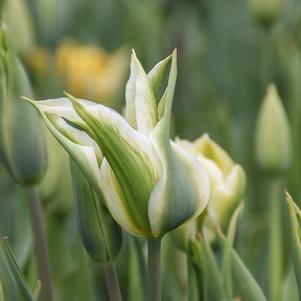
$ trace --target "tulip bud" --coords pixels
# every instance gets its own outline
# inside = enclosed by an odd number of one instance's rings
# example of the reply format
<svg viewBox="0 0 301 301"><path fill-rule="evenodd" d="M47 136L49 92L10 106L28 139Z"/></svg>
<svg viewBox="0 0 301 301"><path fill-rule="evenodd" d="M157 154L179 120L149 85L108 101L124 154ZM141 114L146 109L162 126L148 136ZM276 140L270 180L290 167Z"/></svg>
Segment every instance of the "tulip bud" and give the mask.
<svg viewBox="0 0 301 301"><path fill-rule="evenodd" d="M36 184L40 180L44 173L46 168L46 147L41 124L38 114L28 103L21 101L20 95L31 95L31 91L28 79L24 70L21 64L15 55L9 43L5 29L1 26L0 31L0 121L0 153L1 157L12 176L19 182L25 185L29 185Z"/></svg>
<svg viewBox="0 0 301 301"><path fill-rule="evenodd" d="M192 143L188 141L178 140L177 143L183 146L196 156L198 160L208 173L210 179L211 191L211 196L208 208L208 213L215 223L225 226L237 205L242 198L245 190L246 182L246 177L244 171L240 165L234 163L228 154L216 143L210 138L208 134L204 134L198 139Z"/></svg>
<svg viewBox="0 0 301 301"><path fill-rule="evenodd" d="M89 183L75 163L70 161L71 169L74 197L76 217L81 239L84 246L89 255L100 264L106 264L115 261L120 251L122 244L122 234L121 229L113 219L104 205L104 199L100 199L101 196L96 194L91 187Z"/></svg>
<svg viewBox="0 0 301 301"><path fill-rule="evenodd" d="M268 26L270 25L278 19L282 11L284 4L284 0L250 0L250 6L253 13L258 20L258 21L264 25Z"/></svg>
<svg viewBox="0 0 301 301"><path fill-rule="evenodd" d="M289 123L286 113L276 89L275 85L270 84L268 88L262 104L260 108L256 127L255 138L255 147L258 164L262 169L271 173L278 173L287 170L291 161L292 149L291 135Z"/></svg>

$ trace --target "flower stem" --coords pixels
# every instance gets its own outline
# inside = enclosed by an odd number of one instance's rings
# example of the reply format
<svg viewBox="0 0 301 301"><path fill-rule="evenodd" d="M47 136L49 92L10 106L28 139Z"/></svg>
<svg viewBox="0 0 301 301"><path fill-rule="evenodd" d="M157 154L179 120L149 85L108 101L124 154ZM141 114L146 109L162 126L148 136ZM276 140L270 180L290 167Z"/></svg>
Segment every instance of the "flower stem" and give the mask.
<svg viewBox="0 0 301 301"><path fill-rule="evenodd" d="M41 295L41 300L46 301L53 301L53 290L51 276L49 260L45 230L43 219L42 207L40 202L38 189L35 185L27 188L27 194L33 235L34 236L35 248L38 270L38 274L42 284Z"/></svg>
<svg viewBox="0 0 301 301"><path fill-rule="evenodd" d="M269 291L270 299L275 301L280 300L281 293L282 273L282 256L283 254L282 249L283 245L282 238L282 224L280 191L281 187L281 177L271 177L270 181L269 202L269 212L270 216L269 221L269 282Z"/></svg>
<svg viewBox="0 0 301 301"><path fill-rule="evenodd" d="M121 293L119 285L118 278L116 270L116 267L114 263L109 263L104 266L104 272L107 286L110 299L110 301L121 301L122 299Z"/></svg>
<svg viewBox="0 0 301 301"><path fill-rule="evenodd" d="M160 301L161 299L161 274L160 259L161 243L161 239L148 239L148 301Z"/></svg>

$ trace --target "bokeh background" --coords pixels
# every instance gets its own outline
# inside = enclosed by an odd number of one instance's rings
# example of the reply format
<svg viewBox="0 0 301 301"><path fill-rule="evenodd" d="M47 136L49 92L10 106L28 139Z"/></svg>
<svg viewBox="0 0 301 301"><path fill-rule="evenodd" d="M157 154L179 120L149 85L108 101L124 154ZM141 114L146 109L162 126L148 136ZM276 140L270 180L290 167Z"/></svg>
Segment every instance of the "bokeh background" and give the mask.
<svg viewBox="0 0 301 301"><path fill-rule="evenodd" d="M77 96L101 102L122 112L124 101L124 89L128 77L131 48L135 49L138 56L147 71L155 63L170 54L174 48L178 48L178 78L173 109L173 135L188 139L195 139L205 132L225 148L232 157L244 167L248 180L244 214L238 229L239 240L236 247L249 268L266 292L267 282L266 268L267 204L266 178L257 167L254 149L254 132L258 110L268 84L275 83L289 117L292 133L294 154L290 170L286 175L286 186L297 202L301 205L301 154L301 1L294 0L94 0L8 0L5 6L4 18L14 44L28 71L37 99L61 97L63 89ZM67 155L48 133L49 167L40 189L47 223L47 231L57 300L99 300L99 296L106 298L101 269L91 262L80 244L72 208L72 194ZM2 166L0 172L0 234L9 236L15 255L31 285L36 279L32 248L32 240L25 197L22 189L12 181ZM139 277L145 273L132 263L140 256L130 244L126 244L118 264L123 292L138 295ZM122 282L122 274L133 279L128 287ZM129 256L130 260L122 263L122 256ZM167 297L173 294L163 290Z"/></svg>

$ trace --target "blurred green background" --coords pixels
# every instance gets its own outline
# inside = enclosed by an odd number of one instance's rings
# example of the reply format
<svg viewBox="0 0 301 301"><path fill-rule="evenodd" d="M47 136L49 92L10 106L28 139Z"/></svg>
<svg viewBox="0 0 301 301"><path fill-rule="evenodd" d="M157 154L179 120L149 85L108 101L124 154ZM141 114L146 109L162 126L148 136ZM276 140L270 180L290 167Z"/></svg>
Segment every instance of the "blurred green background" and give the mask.
<svg viewBox="0 0 301 301"><path fill-rule="evenodd" d="M206 131L246 170L248 184L245 200L246 205L243 218L239 225L237 249L262 287L266 290L267 281L265 272L267 199L266 178L257 167L254 152L254 132L258 109L269 83L275 83L288 114L292 131L294 155L290 170L287 174L285 184L297 202L301 203L301 160L300 156L301 144L301 2L297 0L227 0L63 0L9 0L4 6L4 19L7 24L13 42L29 73L37 99L61 97L63 89L77 96L102 102L121 111L124 103L124 88L129 72L130 52L133 47L147 70L156 62L170 54L174 48L178 48L178 78L173 110L173 122L174 136L193 140ZM80 244L72 209L72 200L67 155L49 134L49 169L41 186L41 190L47 223L51 260L56 290L56 300L92 300L105 293L100 269L93 265ZM36 278L32 252L32 242L25 199L22 190L12 182L5 170L1 167L0 194L0 235L8 235L19 263L32 285ZM119 262L122 290L130 292L135 289L135 280L129 288L122 281L122 274L128 270L135 274L136 266L124 267L132 262L122 262L122 258L133 247L126 243ZM132 251L131 256L141 256Z"/></svg>

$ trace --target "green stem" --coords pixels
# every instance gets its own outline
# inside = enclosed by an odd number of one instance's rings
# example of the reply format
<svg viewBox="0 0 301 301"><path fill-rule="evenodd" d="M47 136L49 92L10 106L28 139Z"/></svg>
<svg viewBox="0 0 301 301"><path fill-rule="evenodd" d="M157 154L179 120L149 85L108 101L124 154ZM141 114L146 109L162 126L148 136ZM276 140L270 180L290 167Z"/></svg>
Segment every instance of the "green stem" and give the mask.
<svg viewBox="0 0 301 301"><path fill-rule="evenodd" d="M161 299L161 265L160 261L161 243L161 239L148 239L148 294L148 301L160 301Z"/></svg>
<svg viewBox="0 0 301 301"><path fill-rule="evenodd" d="M110 299L110 301L122 301L122 298L117 274L116 267L114 263L109 263L111 264L106 264L104 267L104 272L107 286Z"/></svg>
<svg viewBox="0 0 301 301"><path fill-rule="evenodd" d="M271 177L269 185L269 246L269 293L270 297L269 300L277 301L281 299L282 265L282 258L283 254L282 249L282 226L280 189L281 189L281 177Z"/></svg>
<svg viewBox="0 0 301 301"><path fill-rule="evenodd" d="M27 193L31 220L33 236L34 236L35 248L38 270L38 274L42 284L41 295L40 299L44 301L53 301L53 291L48 252L44 225L43 218L43 214L39 196L38 188L36 186L32 186L27 188Z"/></svg>

